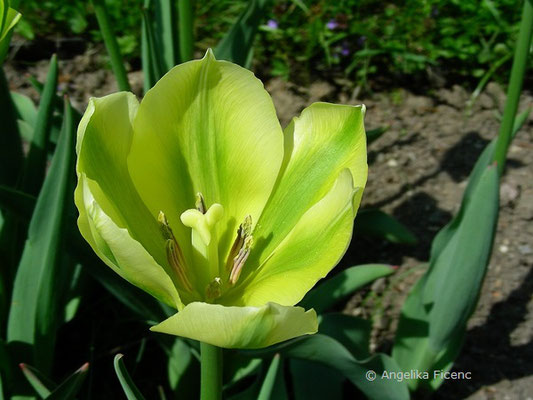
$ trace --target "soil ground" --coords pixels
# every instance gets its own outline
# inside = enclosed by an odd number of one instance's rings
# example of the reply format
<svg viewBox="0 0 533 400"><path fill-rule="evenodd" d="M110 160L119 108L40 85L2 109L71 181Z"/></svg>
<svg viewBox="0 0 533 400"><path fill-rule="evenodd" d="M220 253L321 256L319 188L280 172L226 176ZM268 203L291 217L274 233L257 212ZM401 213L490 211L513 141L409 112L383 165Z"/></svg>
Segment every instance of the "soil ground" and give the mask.
<svg viewBox="0 0 533 400"><path fill-rule="evenodd" d="M283 127L306 106L315 101L327 101L351 104L365 103L367 107L366 122L367 129L389 126L389 130L369 146L369 177L362 208L379 208L396 217L415 233L419 240L416 246L395 245L379 239L361 238L354 240L342 264L349 265L371 262L381 262L400 266L398 273L390 279L377 281L371 288L354 296L345 307L346 312L373 318L375 326L372 345L377 350L388 351L392 342L400 308L410 288L423 272L432 239L457 211L469 172L486 144L497 134L506 94L498 84L489 84L474 105L470 117L465 112L470 93L459 86L432 89L421 95L399 87L360 98L348 88L322 81L303 87L277 79L271 79L264 85L272 95ZM533 399L533 393L533 231L533 120L531 115L510 147L508 165L501 184L501 210L493 253L477 309L471 320L463 350L454 367L455 371L471 371L472 381L448 381L433 398L504 399ZM117 90L112 75L94 50L89 51L61 63L60 87L67 92L78 109L83 110L90 96L98 97ZM46 73L47 60L28 65L10 63L5 68L12 88L36 99L38 95L27 82L25 73L33 74L42 81ZM133 89L138 95L142 88L142 74L137 71L128 73ZM520 110L533 105L532 93L525 91L521 99ZM362 303L370 294L375 301Z"/></svg>

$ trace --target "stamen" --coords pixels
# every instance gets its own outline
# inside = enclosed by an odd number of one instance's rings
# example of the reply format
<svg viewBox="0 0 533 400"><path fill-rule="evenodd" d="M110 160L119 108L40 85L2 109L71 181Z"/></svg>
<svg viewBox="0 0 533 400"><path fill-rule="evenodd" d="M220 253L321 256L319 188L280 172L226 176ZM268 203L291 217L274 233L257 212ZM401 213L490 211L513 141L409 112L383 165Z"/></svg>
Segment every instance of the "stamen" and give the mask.
<svg viewBox="0 0 533 400"><path fill-rule="evenodd" d="M233 268L234 260L238 255L240 250L242 247L247 236L251 236L252 220L251 216L247 215L242 223L239 227L237 231L237 236L228 255L226 266L226 270L229 272Z"/></svg>
<svg viewBox="0 0 533 400"><path fill-rule="evenodd" d="M166 246L167 256L170 264L176 272L181 283L182 283L186 290L192 291L192 287L190 282L183 268L184 262L183 255L180 248L175 240L168 239L166 242Z"/></svg>
<svg viewBox="0 0 533 400"><path fill-rule="evenodd" d="M244 265L250 253L253 242L253 236L249 236L245 238L244 243L238 254L234 259L233 266L229 279L230 284L234 285L238 280L242 271Z"/></svg>
<svg viewBox="0 0 533 400"><path fill-rule="evenodd" d="M166 240L166 247L167 259L170 265L176 273L181 284L183 284L184 288L190 291L192 290L191 284L185 272L185 260L181 250L164 213L160 211L158 216L158 220L163 236Z"/></svg>

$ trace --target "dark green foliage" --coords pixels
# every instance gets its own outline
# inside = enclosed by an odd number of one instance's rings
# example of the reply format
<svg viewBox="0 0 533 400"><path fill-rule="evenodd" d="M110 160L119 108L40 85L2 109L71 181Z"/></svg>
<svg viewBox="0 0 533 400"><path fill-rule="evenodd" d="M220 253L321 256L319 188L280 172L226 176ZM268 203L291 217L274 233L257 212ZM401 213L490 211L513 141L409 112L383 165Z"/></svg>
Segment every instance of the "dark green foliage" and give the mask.
<svg viewBox="0 0 533 400"><path fill-rule="evenodd" d="M308 74L310 68L326 72L339 71L364 84L369 75L425 73L428 68L439 71L441 65L446 64L446 73L455 77L481 78L498 60L509 58L518 29L520 9L515 1L469 1L417 0L400 3L385 3L374 0L347 0L332 2L325 0L274 0L264 16L253 55L258 65L269 70L270 74L294 78L302 73ZM59 30L66 34L89 34L94 41L102 41L89 1L45 1L29 0L21 3L20 8L25 17L16 29L30 39L36 34L46 35ZM193 13L196 19L193 33L197 40L196 49L204 52L207 47L215 47L247 6L247 0L193 1ZM107 9L118 37L121 52L127 56L140 56L142 0L106 0ZM191 54L190 40L176 34L180 42L182 57L189 58ZM176 29L160 18L162 30ZM496 77L504 81L507 75L498 73ZM166 64L173 55L165 54ZM509 70L504 62L500 70ZM189 27L184 27L188 35L192 34Z"/></svg>

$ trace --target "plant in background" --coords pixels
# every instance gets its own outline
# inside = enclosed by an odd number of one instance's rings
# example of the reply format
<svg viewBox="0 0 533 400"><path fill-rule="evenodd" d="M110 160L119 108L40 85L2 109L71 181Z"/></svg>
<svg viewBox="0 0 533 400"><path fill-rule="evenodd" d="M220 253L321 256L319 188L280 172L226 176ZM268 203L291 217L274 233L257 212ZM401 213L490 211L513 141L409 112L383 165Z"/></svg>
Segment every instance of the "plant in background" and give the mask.
<svg viewBox="0 0 533 400"><path fill-rule="evenodd" d="M21 14L9 6L11 2L3 0L0 0L0 64L2 63L7 51L8 46L11 32L14 27L20 19Z"/></svg>
<svg viewBox="0 0 533 400"><path fill-rule="evenodd" d="M189 62L173 68L146 95L139 105L131 94L121 93L92 100L80 124L78 135L78 184L75 196L80 215L78 223L81 232L102 260L123 277L180 312L151 329L202 341L202 360L208 370L217 366L209 362L210 345L229 348L261 348L301 335L317 332L316 312L293 307L322 278L332 269L347 249L367 174L365 136L363 125L364 107L345 106L320 103L311 105L282 132L269 95L249 71L225 61L217 61L209 50L202 60Z"/></svg>

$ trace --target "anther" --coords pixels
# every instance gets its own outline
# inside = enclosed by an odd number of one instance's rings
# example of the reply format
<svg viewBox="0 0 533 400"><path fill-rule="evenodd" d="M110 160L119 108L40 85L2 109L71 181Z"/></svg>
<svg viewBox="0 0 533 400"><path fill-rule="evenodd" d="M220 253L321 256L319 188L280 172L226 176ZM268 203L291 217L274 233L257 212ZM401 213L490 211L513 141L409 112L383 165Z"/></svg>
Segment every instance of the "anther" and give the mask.
<svg viewBox="0 0 533 400"><path fill-rule="evenodd" d="M158 216L158 220L163 236L166 240L165 244L166 248L167 259L170 265L177 275L180 282L186 290L192 291L192 286L185 272L185 260L181 250L164 213L160 211Z"/></svg>
<svg viewBox="0 0 533 400"><path fill-rule="evenodd" d="M238 255L234 258L233 263L233 267L230 274L229 280L230 284L234 285L238 280L242 271L244 265L250 253L253 242L253 238L250 234L250 236L246 237L243 245L239 251Z"/></svg>
<svg viewBox="0 0 533 400"><path fill-rule="evenodd" d="M226 264L226 268L228 272L233 268L234 260L238 255L240 250L242 247L247 236L251 236L252 224L252 219L250 215L247 215L242 223L237 230L237 236L228 255Z"/></svg>

